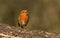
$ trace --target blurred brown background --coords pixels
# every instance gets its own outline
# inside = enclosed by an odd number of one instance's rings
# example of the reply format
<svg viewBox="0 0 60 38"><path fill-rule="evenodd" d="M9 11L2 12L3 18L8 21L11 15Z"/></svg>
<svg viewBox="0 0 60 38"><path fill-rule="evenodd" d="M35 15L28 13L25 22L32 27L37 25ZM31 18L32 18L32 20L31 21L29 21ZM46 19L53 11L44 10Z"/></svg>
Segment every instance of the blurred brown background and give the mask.
<svg viewBox="0 0 60 38"><path fill-rule="evenodd" d="M20 13L21 10L26 9L27 9L30 17L29 20L28 26L26 26L30 29L35 30L43 30L47 31L52 32L60 33L60 0L0 0L0 23L10 24L10 25L14 26L18 26L17 23L18 17Z"/></svg>

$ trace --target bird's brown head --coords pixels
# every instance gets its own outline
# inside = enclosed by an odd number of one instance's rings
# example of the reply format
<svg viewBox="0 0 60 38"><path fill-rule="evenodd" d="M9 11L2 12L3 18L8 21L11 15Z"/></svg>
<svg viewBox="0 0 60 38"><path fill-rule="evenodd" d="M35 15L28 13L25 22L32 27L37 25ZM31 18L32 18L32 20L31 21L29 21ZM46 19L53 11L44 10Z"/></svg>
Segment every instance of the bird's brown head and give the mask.
<svg viewBox="0 0 60 38"><path fill-rule="evenodd" d="M21 13L27 13L27 10L22 10Z"/></svg>
<svg viewBox="0 0 60 38"><path fill-rule="evenodd" d="M27 10L22 10L21 13L23 15L28 15L28 14Z"/></svg>

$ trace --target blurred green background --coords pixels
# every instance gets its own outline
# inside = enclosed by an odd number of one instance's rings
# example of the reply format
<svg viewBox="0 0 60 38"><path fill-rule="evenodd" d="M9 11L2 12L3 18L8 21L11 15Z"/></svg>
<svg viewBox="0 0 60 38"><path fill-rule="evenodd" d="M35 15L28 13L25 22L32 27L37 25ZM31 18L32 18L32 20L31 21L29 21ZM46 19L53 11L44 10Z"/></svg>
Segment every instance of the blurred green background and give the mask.
<svg viewBox="0 0 60 38"><path fill-rule="evenodd" d="M18 17L19 15L21 10L26 9L28 10L29 16L29 22L27 28L31 29L32 30L42 30L52 32L60 33L60 0L0 0L0 23L8 24L12 26L17 26L15 27L19 26L17 24Z"/></svg>

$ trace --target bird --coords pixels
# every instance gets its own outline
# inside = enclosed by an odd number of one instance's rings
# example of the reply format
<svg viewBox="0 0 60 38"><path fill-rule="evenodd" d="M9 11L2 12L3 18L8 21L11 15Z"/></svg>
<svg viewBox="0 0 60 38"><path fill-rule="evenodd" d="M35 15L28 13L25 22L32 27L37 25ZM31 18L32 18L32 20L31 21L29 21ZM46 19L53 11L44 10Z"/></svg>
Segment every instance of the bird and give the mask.
<svg viewBox="0 0 60 38"><path fill-rule="evenodd" d="M18 26L21 26L19 27L24 28L24 26L27 26L29 19L28 11L26 10L22 10L18 18Z"/></svg>

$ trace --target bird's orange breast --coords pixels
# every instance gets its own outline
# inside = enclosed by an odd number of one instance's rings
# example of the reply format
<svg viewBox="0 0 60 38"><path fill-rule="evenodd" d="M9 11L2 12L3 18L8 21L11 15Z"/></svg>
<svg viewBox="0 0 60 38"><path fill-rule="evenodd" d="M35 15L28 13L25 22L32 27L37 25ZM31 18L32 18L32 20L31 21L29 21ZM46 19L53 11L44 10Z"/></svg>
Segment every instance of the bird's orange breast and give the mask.
<svg viewBox="0 0 60 38"><path fill-rule="evenodd" d="M19 22L22 23L22 22L27 23L29 18L28 19L28 15L26 13L22 13L19 18Z"/></svg>

